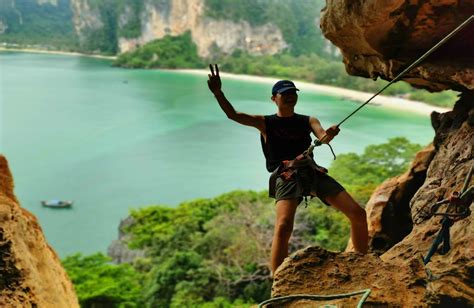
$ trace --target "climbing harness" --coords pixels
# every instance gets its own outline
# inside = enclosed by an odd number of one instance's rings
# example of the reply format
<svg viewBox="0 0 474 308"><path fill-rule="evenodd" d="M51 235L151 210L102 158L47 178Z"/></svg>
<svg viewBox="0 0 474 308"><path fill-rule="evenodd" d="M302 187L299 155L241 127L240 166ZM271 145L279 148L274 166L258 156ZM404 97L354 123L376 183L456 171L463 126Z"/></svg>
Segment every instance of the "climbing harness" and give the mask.
<svg viewBox="0 0 474 308"><path fill-rule="evenodd" d="M365 289L363 290L357 291L349 293L338 294L328 295L311 295L307 294L291 295L278 297L269 299L259 304L257 308L262 308L266 305L271 303L288 301L293 300L307 299L314 300L331 300L344 298L351 297L355 295L364 294L361 298L358 303L357 308L361 308L364 303L368 297L372 289Z"/></svg>
<svg viewBox="0 0 474 308"><path fill-rule="evenodd" d="M299 169L304 168L312 169L311 170L316 173L325 174L329 171L327 169L316 164L311 155L304 153L299 155L293 160L286 160L282 161L279 167L271 174L270 179L270 194L273 195L275 194L276 185L276 181L278 177L279 177L286 181L297 180L297 176ZM306 208L308 205L308 195L312 195L308 190L306 195L303 196Z"/></svg>
<svg viewBox="0 0 474 308"><path fill-rule="evenodd" d="M293 160L286 160L281 163L281 168L279 172L279 176L288 181L294 179L298 169L307 167L311 169L316 172L325 174L329 171L327 169L316 164L310 155L303 153L297 157Z"/></svg>
<svg viewBox="0 0 474 308"><path fill-rule="evenodd" d="M401 79L402 76L424 60L432 53L445 43L452 37L474 20L474 15L472 15L442 39L435 45L426 52L400 73L386 85L355 110L335 126L339 127L347 120L366 105L374 98L380 94L392 84ZM314 147L324 144L319 140L317 138L307 151L312 153ZM336 159L334 152L331 146L327 143L328 147L329 146L334 157Z"/></svg>
<svg viewBox="0 0 474 308"><path fill-rule="evenodd" d="M474 185L468 188L471 180L474 168L474 164L470 169L467 175L460 193L454 191L449 198L437 202L431 206L431 216L443 216L441 223L441 228L431 246L427 254L423 259L425 265L430 262L431 258L437 251L442 255L446 254L450 249L450 227L457 221L465 218L470 215L470 210L469 208L473 201L474 197ZM445 212L438 212L439 207L444 204L448 204ZM438 248L441 243L443 244L439 250Z"/></svg>

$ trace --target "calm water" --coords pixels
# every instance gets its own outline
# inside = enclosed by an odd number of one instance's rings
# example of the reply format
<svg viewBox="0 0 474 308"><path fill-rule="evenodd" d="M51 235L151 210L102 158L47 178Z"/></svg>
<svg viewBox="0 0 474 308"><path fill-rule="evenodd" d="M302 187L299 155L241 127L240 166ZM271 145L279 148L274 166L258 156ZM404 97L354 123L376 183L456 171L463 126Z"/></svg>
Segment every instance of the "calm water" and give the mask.
<svg viewBox="0 0 474 308"><path fill-rule="evenodd" d="M37 216L51 245L63 256L79 251L87 254L106 250L109 243L116 238L119 220L127 216L129 209L156 204L176 205L190 199L215 196L235 189L263 190L267 188L267 174L261 152L258 133L255 129L237 125L227 119L207 89L206 77L167 71L128 70L110 67L108 61L80 57L0 52L1 119L0 134L0 151L8 158L15 180L15 191L22 205ZM424 144L429 143L434 135L428 117L369 106L345 123L340 134L332 143L337 154L352 151L361 152L366 145L385 142L389 137L404 136L412 141ZM238 111L259 114L275 113L274 105L269 101L270 85L224 79L224 91ZM325 127L338 122L359 105L332 97L302 91L296 112L317 116ZM40 200L56 198L76 201L71 210L53 210L40 207ZM332 158L328 147L321 147L316 152L320 164L328 166Z"/></svg>

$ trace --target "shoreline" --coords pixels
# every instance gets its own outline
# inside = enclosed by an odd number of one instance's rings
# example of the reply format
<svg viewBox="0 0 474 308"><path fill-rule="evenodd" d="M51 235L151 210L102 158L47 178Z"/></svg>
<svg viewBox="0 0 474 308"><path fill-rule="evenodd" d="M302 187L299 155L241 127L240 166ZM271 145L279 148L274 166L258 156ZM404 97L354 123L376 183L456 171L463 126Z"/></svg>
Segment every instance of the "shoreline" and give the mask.
<svg viewBox="0 0 474 308"><path fill-rule="evenodd" d="M442 113L450 111L452 109L429 105L423 102L410 100L402 98L389 96L377 95L368 105L384 107L401 111L406 111L430 116L429 115L434 111ZM294 80L299 89L339 97L346 100L356 101L364 104L374 93L371 93L348 89L333 86L317 84ZM229 79L256 82L271 85L273 85L279 78L248 75L244 75L228 73L219 73L223 77ZM210 73L206 70L194 69L177 69L172 71L198 75L203 75L207 76Z"/></svg>
<svg viewBox="0 0 474 308"><path fill-rule="evenodd" d="M429 105L427 103L391 96L377 95L369 104L373 106L379 106L402 111L406 111L426 115L430 115L432 111L443 113L452 109ZM374 93L371 93L331 86L295 80L299 89L339 97L345 100L350 100L362 103L366 102ZM80 56L100 59L113 60L118 57L112 56L92 55L75 52L59 51L28 48L12 48L0 46L0 52L5 51L48 54L64 55L69 56ZM219 73L222 77L230 79L262 83L272 85L279 78L229 73ZM203 69L159 69L170 71L203 76L207 76L209 72Z"/></svg>
<svg viewBox="0 0 474 308"><path fill-rule="evenodd" d="M85 54L77 52L60 51L54 50L37 49L33 48L17 48L13 47L13 48L8 47L0 46L0 52L8 51L19 52L31 53L50 54L60 55L73 56L80 56L101 59L114 60L118 57L114 56L109 56L97 55Z"/></svg>

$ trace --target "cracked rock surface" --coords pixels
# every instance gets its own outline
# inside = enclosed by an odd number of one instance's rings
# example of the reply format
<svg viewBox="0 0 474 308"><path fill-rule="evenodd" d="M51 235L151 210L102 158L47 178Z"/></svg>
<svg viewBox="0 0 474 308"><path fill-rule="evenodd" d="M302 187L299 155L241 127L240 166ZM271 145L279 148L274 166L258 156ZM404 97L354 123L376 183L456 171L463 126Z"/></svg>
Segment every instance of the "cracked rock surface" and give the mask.
<svg viewBox="0 0 474 308"><path fill-rule="evenodd" d="M386 80L391 80L410 64L427 51L474 13L474 1L450 0L431 1L385 0L326 0L326 6L321 15L321 31L335 45L340 48L348 74L372 78L380 77ZM432 54L418 66L407 73L403 79L414 86L434 91L450 89L458 91L474 90L474 62L472 58L474 51L474 20Z"/></svg>

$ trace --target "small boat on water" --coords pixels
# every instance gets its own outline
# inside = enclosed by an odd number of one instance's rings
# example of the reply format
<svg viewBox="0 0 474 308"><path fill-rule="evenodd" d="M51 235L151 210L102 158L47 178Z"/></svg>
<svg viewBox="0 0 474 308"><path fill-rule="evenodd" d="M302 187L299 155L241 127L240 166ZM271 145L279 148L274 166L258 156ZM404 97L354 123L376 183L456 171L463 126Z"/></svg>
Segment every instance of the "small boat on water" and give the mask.
<svg viewBox="0 0 474 308"><path fill-rule="evenodd" d="M73 201L55 200L48 200L44 201L41 201L41 203L44 207L57 208L69 208L72 206L73 202Z"/></svg>

